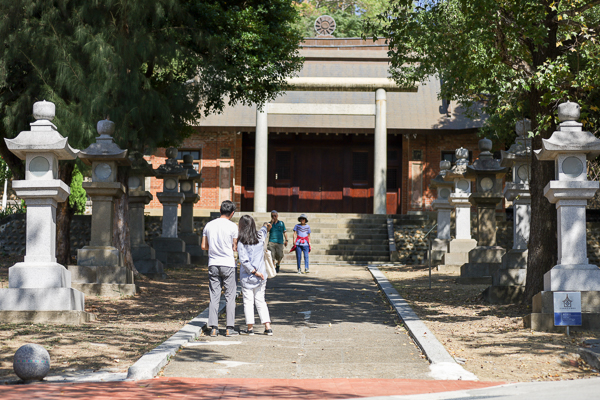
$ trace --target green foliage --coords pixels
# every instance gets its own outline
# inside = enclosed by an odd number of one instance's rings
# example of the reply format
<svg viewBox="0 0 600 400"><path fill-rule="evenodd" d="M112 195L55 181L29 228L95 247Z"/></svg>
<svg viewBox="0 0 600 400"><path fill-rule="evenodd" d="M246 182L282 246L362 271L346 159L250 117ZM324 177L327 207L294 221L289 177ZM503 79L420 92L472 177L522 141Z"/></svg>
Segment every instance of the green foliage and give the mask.
<svg viewBox="0 0 600 400"><path fill-rule="evenodd" d="M75 164L72 177L72 181L70 186L69 205L74 211L75 214L83 214L85 211L85 207L87 199L87 195L85 191L82 186L83 180L83 176L77 164Z"/></svg>
<svg viewBox="0 0 600 400"><path fill-rule="evenodd" d="M585 128L596 131L598 127L598 91L600 76L598 72L600 49L597 36L600 22L600 2L588 0L541 1L537 0L423 0L413 4L413 0L393 0L390 9L378 18L383 25L378 34L388 37L392 51L392 76L401 84L412 84L425 81L428 76L436 74L442 79L441 98L459 101L468 106L475 115L483 113L490 115L483 132L510 141L515 121L524 117L532 117L534 134L551 131L556 123L553 111L557 104L566 100L577 101L582 105L582 118Z"/></svg>
<svg viewBox="0 0 600 400"><path fill-rule="evenodd" d="M283 87L286 78L300 69L302 63L297 51L300 36L290 27L297 14L288 0L230 0L226 2L215 0L192 1L184 0L0 0L0 36L4 42L0 52L0 131L11 137L28 128L33 102L44 99L55 102L58 108L55 122L72 146L83 148L93 141L96 121L108 117L116 123L116 140L122 147L141 151L158 146L177 144L192 131L190 126L204 115L222 110L225 105L260 103L273 99Z"/></svg>
<svg viewBox="0 0 600 400"><path fill-rule="evenodd" d="M374 17L383 12L389 6L390 0L351 0L331 1L309 0L295 3L299 16L293 26L305 37L313 37L317 36L314 26L315 21L319 16L326 15L333 17L336 22L336 29L332 35L336 37L361 37L363 32L363 25L366 20Z"/></svg>
<svg viewBox="0 0 600 400"><path fill-rule="evenodd" d="M14 204L8 203L5 209L0 210L0 219L10 216L10 215L22 213L26 213L26 207L25 202L26 201L22 200L20 201L22 202Z"/></svg>

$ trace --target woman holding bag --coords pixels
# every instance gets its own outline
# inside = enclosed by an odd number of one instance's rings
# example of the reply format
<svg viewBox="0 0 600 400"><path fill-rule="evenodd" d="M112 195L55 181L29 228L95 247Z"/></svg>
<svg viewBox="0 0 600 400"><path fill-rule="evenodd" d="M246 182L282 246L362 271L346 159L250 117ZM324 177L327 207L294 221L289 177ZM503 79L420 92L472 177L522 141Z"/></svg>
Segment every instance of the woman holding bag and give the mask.
<svg viewBox="0 0 600 400"><path fill-rule="evenodd" d="M245 215L240 218L239 224L238 245L238 257L241 265L240 272L240 276L244 305L244 310L247 327L247 330L241 330L240 334L254 335L253 327L255 322L254 315L254 306L256 306L261 322L265 327L264 335L273 336L268 308L265 299L265 295L267 280L267 273L265 265L264 251L264 244L267 237L267 233L270 223L265 223L261 229L257 232L254 219L250 215Z"/></svg>

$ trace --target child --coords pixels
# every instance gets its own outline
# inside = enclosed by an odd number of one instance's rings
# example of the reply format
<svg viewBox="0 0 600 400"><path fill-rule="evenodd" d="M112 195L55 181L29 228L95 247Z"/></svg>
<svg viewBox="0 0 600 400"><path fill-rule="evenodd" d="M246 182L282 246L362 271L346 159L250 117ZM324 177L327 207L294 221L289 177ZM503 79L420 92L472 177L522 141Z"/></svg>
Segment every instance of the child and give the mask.
<svg viewBox="0 0 600 400"><path fill-rule="evenodd" d="M296 253L298 273L302 273L301 268L301 263L302 255L304 252L304 264L305 266L304 273L309 273L309 262L310 240L311 229L308 224L308 219L305 214L301 214L298 220L301 224L296 224L293 229L294 235L294 242Z"/></svg>

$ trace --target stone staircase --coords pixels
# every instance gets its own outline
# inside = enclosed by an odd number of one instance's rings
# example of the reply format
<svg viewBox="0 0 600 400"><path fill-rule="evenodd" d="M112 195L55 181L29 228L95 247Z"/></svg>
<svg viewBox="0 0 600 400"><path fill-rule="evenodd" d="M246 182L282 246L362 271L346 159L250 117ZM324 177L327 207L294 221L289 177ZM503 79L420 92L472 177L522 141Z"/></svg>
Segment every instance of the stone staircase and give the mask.
<svg viewBox="0 0 600 400"><path fill-rule="evenodd" d="M386 215L356 214L307 213L311 230L311 241L312 249L309 260L311 264L347 263L352 264L366 264L370 262L390 262L387 228L386 223L387 219ZM293 234L292 230L300 213L282 213L278 216L285 224L290 242L285 253L283 264L296 264L295 253L289 253L292 244ZM239 212L234 216L233 221L237 223L241 215L251 215L257 221L257 226L261 226L265 222L270 221L270 213Z"/></svg>

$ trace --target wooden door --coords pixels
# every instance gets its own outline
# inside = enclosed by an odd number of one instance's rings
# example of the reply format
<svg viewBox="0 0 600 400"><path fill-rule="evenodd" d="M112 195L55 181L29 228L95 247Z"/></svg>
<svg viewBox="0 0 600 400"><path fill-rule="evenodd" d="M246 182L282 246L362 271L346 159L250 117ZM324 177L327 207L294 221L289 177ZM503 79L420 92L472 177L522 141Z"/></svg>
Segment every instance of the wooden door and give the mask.
<svg viewBox="0 0 600 400"><path fill-rule="evenodd" d="M295 182L297 182L298 192L297 211L302 212L320 212L321 208L321 188L322 166L322 149L306 147L300 147L295 150L295 163L296 167L294 171L295 177Z"/></svg>
<svg viewBox="0 0 600 400"><path fill-rule="evenodd" d="M293 173L293 164L292 153L290 149L278 149L275 151L274 164L274 171L273 192L269 199L272 200L272 205L269 206L270 209L285 211L291 211L291 185Z"/></svg>
<svg viewBox="0 0 600 400"><path fill-rule="evenodd" d="M343 166L344 158L342 149L336 147L327 149L319 149L322 153L321 158L321 212L338 213L342 211L343 207Z"/></svg>

